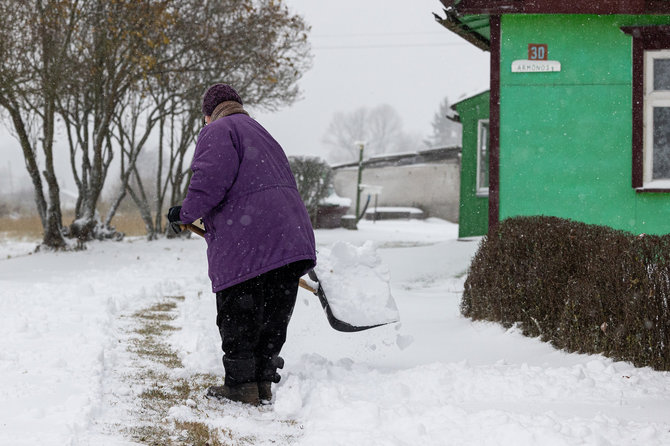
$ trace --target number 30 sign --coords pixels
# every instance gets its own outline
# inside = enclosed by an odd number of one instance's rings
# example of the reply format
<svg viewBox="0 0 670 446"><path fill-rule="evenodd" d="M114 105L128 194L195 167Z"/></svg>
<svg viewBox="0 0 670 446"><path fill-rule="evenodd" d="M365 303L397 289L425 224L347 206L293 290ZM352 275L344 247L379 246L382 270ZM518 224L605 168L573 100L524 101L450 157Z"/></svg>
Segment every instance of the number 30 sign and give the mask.
<svg viewBox="0 0 670 446"><path fill-rule="evenodd" d="M547 44L528 44L528 60L547 60L548 53L547 48Z"/></svg>

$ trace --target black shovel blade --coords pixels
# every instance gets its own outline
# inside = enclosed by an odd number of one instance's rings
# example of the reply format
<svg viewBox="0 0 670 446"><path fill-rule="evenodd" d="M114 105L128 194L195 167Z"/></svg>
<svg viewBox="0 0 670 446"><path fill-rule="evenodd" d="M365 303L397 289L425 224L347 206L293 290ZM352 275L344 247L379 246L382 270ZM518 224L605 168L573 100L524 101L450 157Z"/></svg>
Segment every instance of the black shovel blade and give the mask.
<svg viewBox="0 0 670 446"><path fill-rule="evenodd" d="M318 285L315 295L317 296L326 314L328 322L333 329L342 332L358 332L385 325L392 322L390 322L372 325L360 326L353 325L339 319L333 314L324 291L318 278L314 270L310 270L308 274L311 280L317 283Z"/></svg>

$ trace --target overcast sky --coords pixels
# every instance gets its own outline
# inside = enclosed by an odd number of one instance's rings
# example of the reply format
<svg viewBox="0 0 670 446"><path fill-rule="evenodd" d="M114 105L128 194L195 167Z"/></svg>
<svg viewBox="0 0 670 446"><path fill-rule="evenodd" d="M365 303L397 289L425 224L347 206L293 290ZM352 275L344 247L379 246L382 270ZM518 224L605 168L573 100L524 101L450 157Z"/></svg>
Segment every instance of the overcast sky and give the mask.
<svg viewBox="0 0 670 446"><path fill-rule="evenodd" d="M316 155L326 158L329 149L322 141L334 112L351 112L362 106L373 107L388 103L400 113L405 132L428 136L431 132L431 121L444 97L448 97L451 103L488 88L489 72L489 53L481 51L447 30L434 20L433 11L443 16L440 0L340 0L333 2L306 0L285 0L291 11L302 15L312 27L310 37L314 55L313 66L300 81L304 98L291 106L272 113L254 113L254 117L272 133L289 155ZM27 176L19 146L5 128L0 128L0 152L2 156L0 187L6 190L9 178L6 174L10 167L13 187ZM62 174L58 179L64 188L74 188L72 179ZM68 159L65 151L60 164L67 173Z"/></svg>
<svg viewBox="0 0 670 446"><path fill-rule="evenodd" d="M285 0L291 10L302 15L312 27L311 36L314 58L313 68L306 73L300 83L304 93L303 99L292 106L272 114L257 113L255 117L273 134L289 155L308 154L326 157L328 149L321 141L335 112L350 112L362 106L392 105L403 119L403 130L427 136L432 132L431 122L445 96L452 103L466 95L477 93L487 89L489 80L489 53L481 51L449 31L434 20L433 11L444 17L440 0L339 0L334 3L310 0Z"/></svg>

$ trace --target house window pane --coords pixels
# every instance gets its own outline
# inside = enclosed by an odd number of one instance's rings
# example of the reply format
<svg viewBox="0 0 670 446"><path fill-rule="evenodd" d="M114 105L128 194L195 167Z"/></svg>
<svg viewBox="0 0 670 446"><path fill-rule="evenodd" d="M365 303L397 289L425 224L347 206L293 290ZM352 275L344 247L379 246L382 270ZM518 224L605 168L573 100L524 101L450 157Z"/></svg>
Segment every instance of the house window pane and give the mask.
<svg viewBox="0 0 670 446"><path fill-rule="evenodd" d="M670 90L670 59L654 59L653 73L654 79L653 86L654 90Z"/></svg>
<svg viewBox="0 0 670 446"><path fill-rule="evenodd" d="M478 178L477 185L478 189L489 188L489 149L488 145L489 141L489 123L485 121L481 121L480 124L479 138L478 142L479 146L478 161Z"/></svg>
<svg viewBox="0 0 670 446"><path fill-rule="evenodd" d="M653 168L652 175L653 179L670 179L670 107L653 107Z"/></svg>

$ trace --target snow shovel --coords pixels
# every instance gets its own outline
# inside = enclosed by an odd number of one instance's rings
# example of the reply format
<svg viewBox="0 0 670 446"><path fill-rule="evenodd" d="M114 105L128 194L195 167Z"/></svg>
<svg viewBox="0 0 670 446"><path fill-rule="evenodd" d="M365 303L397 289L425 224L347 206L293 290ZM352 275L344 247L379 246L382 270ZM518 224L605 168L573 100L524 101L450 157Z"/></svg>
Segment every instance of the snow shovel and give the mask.
<svg viewBox="0 0 670 446"><path fill-rule="evenodd" d="M300 286L317 296L327 317L327 319L331 327L336 330L342 332L357 332L377 327L388 324L389 322L371 325L365 325L361 326L353 325L337 318L333 313L323 289L314 270L310 270L308 273L309 278L316 283L316 288L307 283L304 279L300 278Z"/></svg>
<svg viewBox="0 0 670 446"><path fill-rule="evenodd" d="M299 286L311 292L317 296L326 315L330 326L337 331L344 332L357 332L385 325L392 322L386 322L378 324L368 325L353 325L338 318L334 315L322 286L314 270L310 270L308 274L309 278L315 283L311 284L302 278L299 281ZM193 224L181 225L182 230L187 229L199 236L204 237L206 231Z"/></svg>

